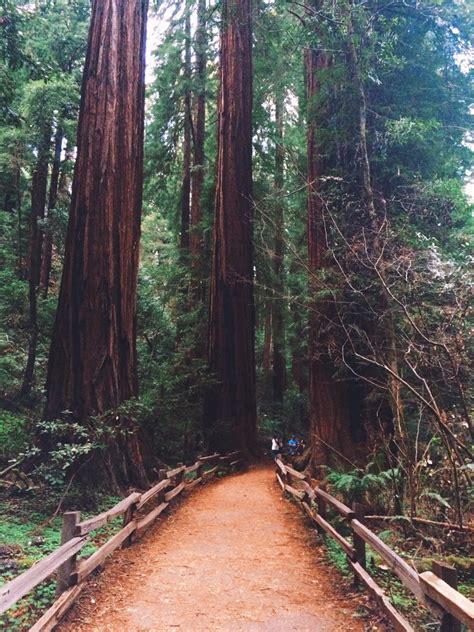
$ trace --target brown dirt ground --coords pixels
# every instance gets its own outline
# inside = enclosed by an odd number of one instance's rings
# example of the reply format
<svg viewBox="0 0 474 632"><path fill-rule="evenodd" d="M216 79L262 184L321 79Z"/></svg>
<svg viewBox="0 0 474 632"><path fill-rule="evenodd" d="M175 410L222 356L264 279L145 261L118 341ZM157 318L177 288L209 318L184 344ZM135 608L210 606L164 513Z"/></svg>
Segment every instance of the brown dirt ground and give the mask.
<svg viewBox="0 0 474 632"><path fill-rule="evenodd" d="M315 536L305 528L300 512L293 504L283 498L275 479L273 468L251 467L247 472L222 479L195 492L173 513L154 527L143 540L116 554L107 564L103 573L91 580L80 600L59 628L60 632L190 631L303 632L361 632L365 630L383 630L383 626L365 623L354 615L363 598L344 589L338 572L324 564L324 553L307 542Z"/></svg>

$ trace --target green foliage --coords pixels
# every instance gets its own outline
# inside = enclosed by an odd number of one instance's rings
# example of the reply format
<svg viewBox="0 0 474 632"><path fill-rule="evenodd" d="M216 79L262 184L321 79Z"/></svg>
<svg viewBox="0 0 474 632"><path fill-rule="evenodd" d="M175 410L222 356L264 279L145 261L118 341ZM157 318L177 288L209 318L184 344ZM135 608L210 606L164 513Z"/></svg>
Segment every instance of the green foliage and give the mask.
<svg viewBox="0 0 474 632"><path fill-rule="evenodd" d="M365 470L354 470L346 472L341 472L333 470L329 470L326 476L326 479L336 493L340 494L345 502L350 505L355 501L371 505L376 501L376 506L385 510L389 509L389 505L383 506L385 502L390 502L390 499L400 482L401 472L395 468L391 468L387 470L372 472L370 470L374 464L370 463Z"/></svg>
<svg viewBox="0 0 474 632"><path fill-rule="evenodd" d="M85 466L112 442L124 437L129 434L134 434L140 425L145 425L150 413L143 402L131 399L99 416L90 417L86 423L78 423L66 410L62 419L46 420L38 420L35 425L35 438L44 446L48 446L47 457L43 457L34 468L33 475L53 489L62 489L72 475ZM34 460L41 452L35 442L22 456Z"/></svg>
<svg viewBox="0 0 474 632"><path fill-rule="evenodd" d="M421 498L427 498L430 500L434 501L443 507L447 509L451 509L452 508L450 504L447 499L442 496L438 493L429 490L425 490L421 495Z"/></svg>
<svg viewBox="0 0 474 632"><path fill-rule="evenodd" d="M323 536L325 548L325 552L328 558L337 569L341 573L345 576L349 576L351 572L347 559L347 556L343 550L338 544L332 537L328 535Z"/></svg>
<svg viewBox="0 0 474 632"><path fill-rule="evenodd" d="M29 442L30 434L30 426L29 422L25 416L21 414L16 414L0 409L0 462L7 462L11 459L15 459L25 448Z"/></svg>
<svg viewBox="0 0 474 632"><path fill-rule="evenodd" d="M40 476L51 487L63 486L73 467L80 463L95 450L99 448L100 444L97 440L97 434L84 426L69 420L39 421L35 429L41 439L55 446L49 450L47 461L39 465L36 469L35 474ZM37 449L33 448L28 455L33 456L37 453Z"/></svg>
<svg viewBox="0 0 474 632"><path fill-rule="evenodd" d="M115 505L121 499L107 495L99 495L96 490L73 487L65 497L62 490L57 493L37 491L38 498L21 497L17 502L14 498L0 502L0 553L1 585L29 568L36 562L56 549L60 543L62 512L55 517L51 517L57 508L59 502L63 503L63 510L87 509L81 513L86 518L95 515ZM56 583L53 579L44 582L22 599L6 613L0 617L0 626L2 630L28 630L40 616L55 600ZM81 558L90 555L105 541L122 528L122 518L118 517L103 527L93 532L91 541L80 551Z"/></svg>
<svg viewBox="0 0 474 632"><path fill-rule="evenodd" d="M0 584L5 583L21 572L30 568L33 564L59 546L60 542L60 518L56 519L50 526L38 528L39 524L44 521L45 516L34 511L28 512L28 517L23 520L19 519L18 512L12 512L8 505L2 505L2 519L0 519L0 541L2 545L2 553L0 561L2 568L2 577ZM55 596L56 581L50 580L41 584L5 614L0 617L0 628L7 630L24 630L30 627L39 613L53 603Z"/></svg>

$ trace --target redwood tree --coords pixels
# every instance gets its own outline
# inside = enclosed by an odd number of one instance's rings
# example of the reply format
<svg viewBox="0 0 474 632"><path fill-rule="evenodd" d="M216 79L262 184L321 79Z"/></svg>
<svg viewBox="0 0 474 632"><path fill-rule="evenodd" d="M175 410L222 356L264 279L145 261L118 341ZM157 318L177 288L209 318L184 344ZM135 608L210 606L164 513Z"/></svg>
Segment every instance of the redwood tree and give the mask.
<svg viewBox="0 0 474 632"><path fill-rule="evenodd" d="M219 383L209 393L206 404L206 417L213 447L236 446L251 450L255 447L256 422L253 273L252 226L252 37L250 0L224 0L223 7L220 59L220 87L218 109L218 165L210 295L209 341L209 364Z"/></svg>
<svg viewBox="0 0 474 632"><path fill-rule="evenodd" d="M327 334L328 324L335 318L335 309L333 301L321 281L323 268L328 264L326 239L321 191L322 160L318 132L318 113L317 101L321 87L320 76L328 66L329 61L326 52L310 48L305 51L306 96L308 101L307 118L307 224L309 287L309 382L310 416L311 462L313 467L330 462L339 455L347 456L354 452L350 430L349 402L344 387L335 378L335 368L329 355L330 341Z"/></svg>
<svg viewBox="0 0 474 632"><path fill-rule="evenodd" d="M71 411L76 419L83 420L90 415L103 413L138 394L136 350L136 295L142 197L145 39L147 1L95 0L92 7L92 17L82 87L78 134L78 147L59 301L48 363L46 419L56 418L65 410ZM126 476L137 479L144 477L136 436L129 435L123 454L131 456Z"/></svg>

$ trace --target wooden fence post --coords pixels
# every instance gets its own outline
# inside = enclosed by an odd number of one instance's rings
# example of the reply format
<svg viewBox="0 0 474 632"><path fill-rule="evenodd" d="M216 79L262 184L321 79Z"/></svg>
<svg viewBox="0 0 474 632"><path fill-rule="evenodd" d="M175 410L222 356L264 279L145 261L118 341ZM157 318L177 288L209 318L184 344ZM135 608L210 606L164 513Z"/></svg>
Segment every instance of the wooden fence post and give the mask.
<svg viewBox="0 0 474 632"><path fill-rule="evenodd" d="M165 469L159 469L159 477L158 475L159 481L161 481L167 478L167 470Z"/></svg>
<svg viewBox="0 0 474 632"><path fill-rule="evenodd" d="M224 455L219 458L217 463L218 467L217 474L221 473L226 474L228 473L229 469L229 461L227 455Z"/></svg>
<svg viewBox="0 0 474 632"><path fill-rule="evenodd" d="M277 473L279 473L279 475L284 484L289 484L290 482L288 472L286 469L284 471L280 469L278 465L277 466ZM286 465L285 464L281 455L281 453L278 457L278 458L283 465L284 466Z"/></svg>
<svg viewBox="0 0 474 632"><path fill-rule="evenodd" d="M176 477L176 485L178 485L183 481L184 475L184 471L181 471ZM184 463L183 462L179 462L178 464L177 462L177 467L183 467Z"/></svg>
<svg viewBox="0 0 474 632"><path fill-rule="evenodd" d="M318 495L316 498L317 509L317 513L321 516L320 517L326 520L327 516L327 508L326 501ZM317 529L320 535L323 535L325 532L324 528L317 524ZM325 491L322 486L320 487Z"/></svg>
<svg viewBox="0 0 474 632"><path fill-rule="evenodd" d="M457 570L453 567L441 562L433 561L432 564L432 572L448 584L455 589L457 589ZM452 615L448 613L444 613L441 620L440 632L461 632L461 623Z"/></svg>
<svg viewBox="0 0 474 632"><path fill-rule="evenodd" d="M71 576L75 573L77 564L76 555L73 555L58 568L57 577L56 596L59 596L71 586L75 584L77 580ZM63 519L61 537L61 545L64 544L76 536L76 528L80 520L80 512L76 511L71 512L67 512L63 514Z"/></svg>
<svg viewBox="0 0 474 632"><path fill-rule="evenodd" d="M138 503L138 501L130 505L130 506L126 511L123 518L123 527L127 526L134 518L134 517ZM123 549L129 547L133 542L133 533L131 533L124 541L122 545Z"/></svg>
<svg viewBox="0 0 474 632"><path fill-rule="evenodd" d="M357 534L353 530L353 543L356 554L356 561L366 570L366 550L365 541ZM355 518L360 522L363 523L365 514L365 507L361 504L353 501L353 509L355 514ZM354 573L354 583L358 584L358 576Z"/></svg>

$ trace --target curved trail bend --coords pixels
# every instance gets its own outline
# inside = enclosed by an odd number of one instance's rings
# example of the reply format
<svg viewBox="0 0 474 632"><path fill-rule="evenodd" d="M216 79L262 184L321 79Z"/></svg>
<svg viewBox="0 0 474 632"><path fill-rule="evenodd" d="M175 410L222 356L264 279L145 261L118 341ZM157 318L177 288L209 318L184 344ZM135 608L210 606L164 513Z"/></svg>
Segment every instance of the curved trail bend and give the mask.
<svg viewBox="0 0 474 632"><path fill-rule="evenodd" d="M364 624L353 616L357 605L335 587L330 568L318 563L318 551L308 545L308 531L303 528L301 515L295 507L281 497L272 468L251 468L246 473L227 477L192 494L177 511L152 530L143 540L109 560L103 573L91 582L81 599L58 629L62 632L208 631L284 632L363 632Z"/></svg>

